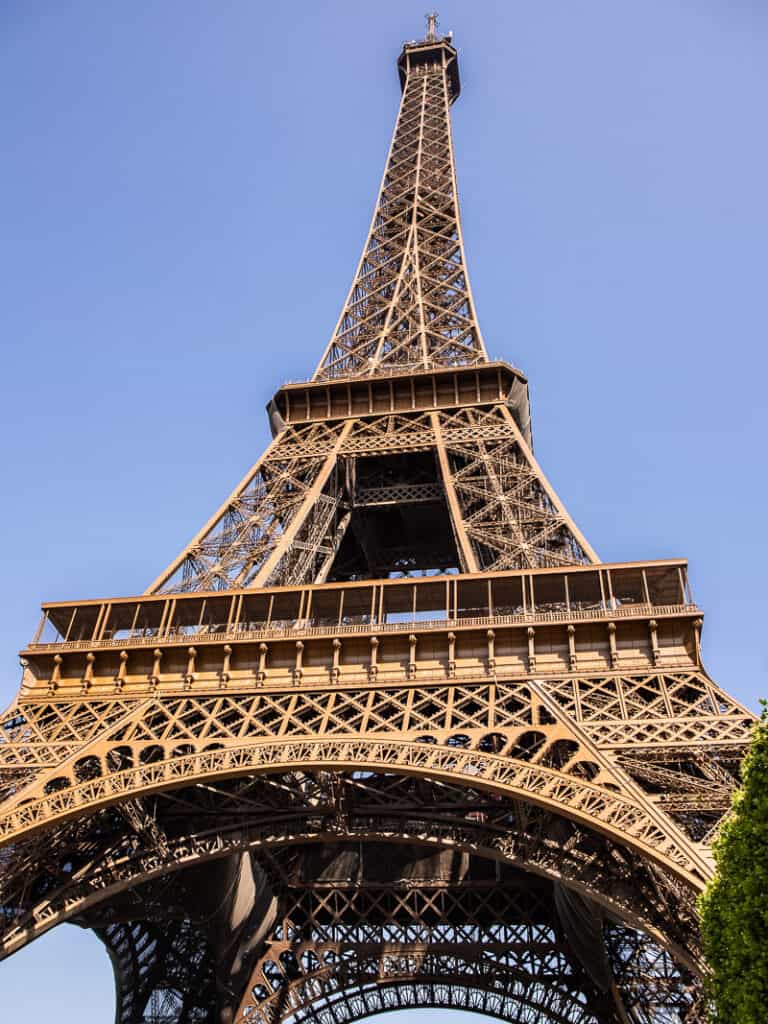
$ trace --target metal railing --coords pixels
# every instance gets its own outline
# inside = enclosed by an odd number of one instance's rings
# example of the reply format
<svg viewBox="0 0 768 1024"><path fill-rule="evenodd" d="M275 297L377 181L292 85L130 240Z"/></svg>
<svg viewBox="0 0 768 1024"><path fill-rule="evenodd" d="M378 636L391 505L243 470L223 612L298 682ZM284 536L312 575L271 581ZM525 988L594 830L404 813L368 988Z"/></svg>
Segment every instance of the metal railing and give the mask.
<svg viewBox="0 0 768 1024"><path fill-rule="evenodd" d="M456 629L514 627L540 624L571 623L590 621L611 621L615 619L662 617L702 613L696 604L655 605L649 604L626 604L612 608L566 609L554 611L529 611L511 614L429 619L411 618L396 622L369 622L309 625L305 619L266 623L243 623L230 629L205 626L191 627L189 632L176 631L176 626L164 632L93 640L38 642L28 644L27 651L120 649L127 646L131 648L205 641L218 642L353 635L375 635L393 633L414 633L444 631Z"/></svg>

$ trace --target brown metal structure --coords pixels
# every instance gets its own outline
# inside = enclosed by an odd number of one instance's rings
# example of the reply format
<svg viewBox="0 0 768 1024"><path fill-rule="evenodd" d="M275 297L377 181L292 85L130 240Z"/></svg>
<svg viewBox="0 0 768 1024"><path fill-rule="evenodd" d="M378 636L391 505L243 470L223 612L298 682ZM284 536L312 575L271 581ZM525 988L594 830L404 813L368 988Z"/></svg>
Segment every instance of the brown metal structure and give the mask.
<svg viewBox="0 0 768 1024"><path fill-rule="evenodd" d="M403 98L371 229L343 312L312 381L282 387L269 407L274 441L229 498L143 596L45 605L40 630L24 651L21 693L0 720L1 952L7 956L62 921L97 930L115 965L118 1024L347 1023L383 1009L427 1005L474 1009L510 1022L678 1023L703 1019L695 899L712 872L709 843L729 801L753 718L709 678L700 660L701 613L690 594L685 561L602 564L568 514L532 455L526 379L514 367L487 359L468 282L458 209L448 109L460 93L456 51L431 20L426 40L406 44L398 62Z"/></svg>

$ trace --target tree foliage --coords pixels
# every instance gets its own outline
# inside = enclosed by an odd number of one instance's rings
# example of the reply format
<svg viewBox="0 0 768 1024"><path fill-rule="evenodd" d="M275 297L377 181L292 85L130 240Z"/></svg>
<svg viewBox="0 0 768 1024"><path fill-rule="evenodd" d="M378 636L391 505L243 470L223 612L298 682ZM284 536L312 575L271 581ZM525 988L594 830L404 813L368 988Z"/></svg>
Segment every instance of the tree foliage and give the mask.
<svg viewBox="0 0 768 1024"><path fill-rule="evenodd" d="M768 1020L768 704L763 702L762 718L755 728L751 744L742 769L742 785L735 795L731 810L714 845L717 874L699 901L705 955L711 970L710 989L712 1005L712 1019L715 1024L766 1024Z"/></svg>

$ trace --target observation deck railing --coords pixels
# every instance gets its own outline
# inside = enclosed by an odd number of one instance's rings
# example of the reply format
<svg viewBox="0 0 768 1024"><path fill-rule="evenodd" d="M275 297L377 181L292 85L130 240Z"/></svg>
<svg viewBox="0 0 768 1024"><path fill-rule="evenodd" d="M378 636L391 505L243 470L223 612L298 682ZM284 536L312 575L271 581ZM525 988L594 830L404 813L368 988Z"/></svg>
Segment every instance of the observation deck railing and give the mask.
<svg viewBox="0 0 768 1024"><path fill-rule="evenodd" d="M187 643L191 641L217 643L223 642L333 636L445 631L459 629L515 627L561 623L565 625L581 621L610 621L616 619L700 615L701 611L695 603L662 605L646 604L628 604L611 607L580 609L573 608L554 611L530 611L505 614L430 619L413 617L391 622L331 622L310 624L311 620L291 620L275 622L246 622L229 629L207 625L170 628L163 632L137 632L133 635L73 641L31 642L27 649L30 653L50 650L65 651L113 649Z"/></svg>

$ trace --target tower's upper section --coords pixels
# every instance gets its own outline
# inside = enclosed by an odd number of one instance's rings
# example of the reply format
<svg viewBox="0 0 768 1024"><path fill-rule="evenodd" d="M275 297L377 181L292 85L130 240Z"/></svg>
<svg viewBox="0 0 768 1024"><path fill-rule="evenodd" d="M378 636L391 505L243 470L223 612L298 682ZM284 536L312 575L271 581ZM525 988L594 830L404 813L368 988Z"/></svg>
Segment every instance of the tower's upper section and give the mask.
<svg viewBox="0 0 768 1024"><path fill-rule="evenodd" d="M316 380L403 372L473 364L487 360L467 276L459 212L449 110L460 91L457 53L449 37L437 37L435 17L429 16L427 38L405 44L398 60L402 99L384 175L367 241L350 292L315 376Z"/></svg>
<svg viewBox="0 0 768 1024"><path fill-rule="evenodd" d="M448 84L448 97L451 104L460 94L460 84L457 51L452 45L450 36L439 38L429 35L424 40L405 42L398 61L398 70L402 89L405 90L409 71L428 66L440 66L444 68Z"/></svg>

